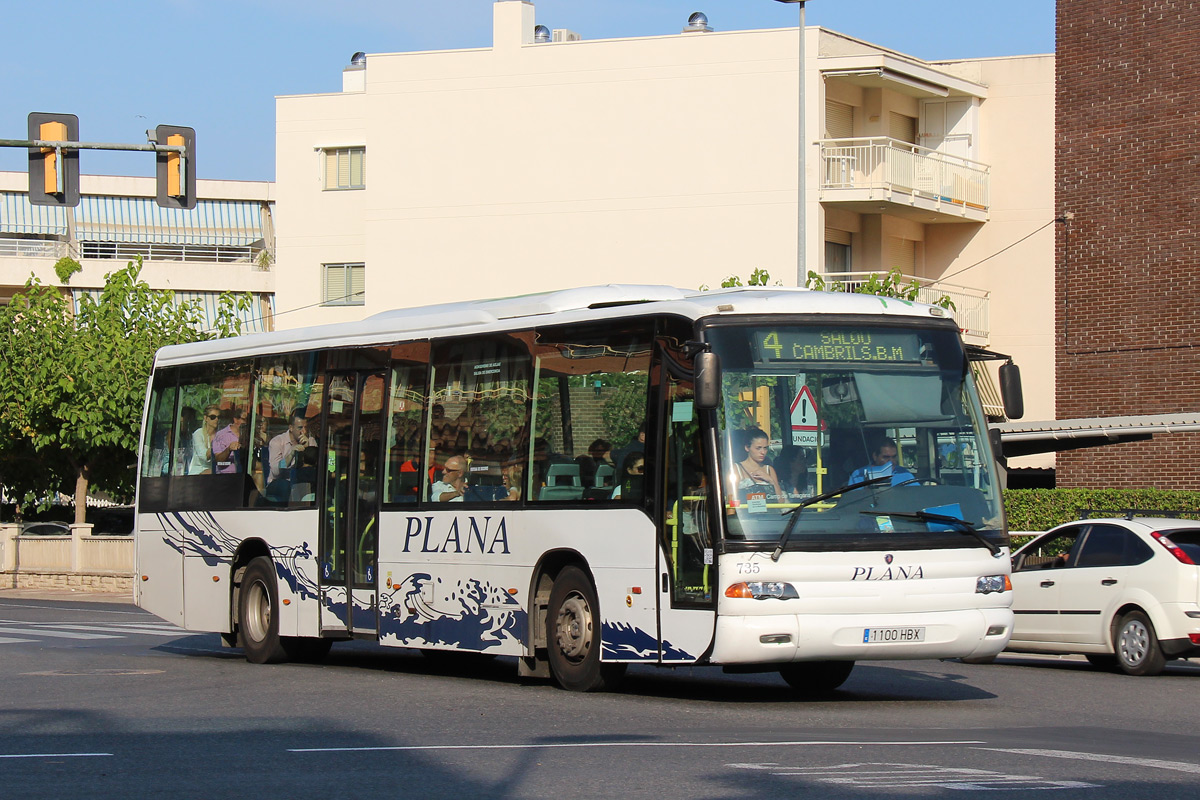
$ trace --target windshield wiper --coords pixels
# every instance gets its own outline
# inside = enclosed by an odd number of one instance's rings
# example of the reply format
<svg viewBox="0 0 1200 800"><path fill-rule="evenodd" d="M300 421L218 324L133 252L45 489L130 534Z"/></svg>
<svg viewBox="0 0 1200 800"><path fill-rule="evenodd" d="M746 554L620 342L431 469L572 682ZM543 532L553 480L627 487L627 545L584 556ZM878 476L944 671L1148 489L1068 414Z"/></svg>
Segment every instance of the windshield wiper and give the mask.
<svg viewBox="0 0 1200 800"><path fill-rule="evenodd" d="M843 486L831 491L806 499L795 506L782 512L781 515L792 515L787 524L771 556L771 561L778 561L803 508L822 502L852 490L891 480L891 476L884 476Z"/></svg>
<svg viewBox="0 0 1200 800"><path fill-rule="evenodd" d="M926 522L933 522L952 526L961 533L975 537L985 546L994 557L1001 556L1001 548L987 538L971 523L957 517L924 511L898 512L876 511L859 511L863 515L896 517Z"/></svg>

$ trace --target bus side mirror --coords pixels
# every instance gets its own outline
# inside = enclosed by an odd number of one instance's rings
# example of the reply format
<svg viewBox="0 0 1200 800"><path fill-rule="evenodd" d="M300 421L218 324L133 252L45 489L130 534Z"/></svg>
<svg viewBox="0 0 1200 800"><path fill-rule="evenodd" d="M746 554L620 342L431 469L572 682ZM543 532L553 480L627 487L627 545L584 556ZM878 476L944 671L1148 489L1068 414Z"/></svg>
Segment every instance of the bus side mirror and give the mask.
<svg viewBox="0 0 1200 800"><path fill-rule="evenodd" d="M701 352L696 355L694 361L695 403L698 409L705 410L711 410L718 407L720 400L720 369L718 356L711 352Z"/></svg>
<svg viewBox="0 0 1200 800"><path fill-rule="evenodd" d="M1010 362L999 367L1000 389L1006 416L1010 419L1020 419L1024 414L1023 395L1019 367Z"/></svg>

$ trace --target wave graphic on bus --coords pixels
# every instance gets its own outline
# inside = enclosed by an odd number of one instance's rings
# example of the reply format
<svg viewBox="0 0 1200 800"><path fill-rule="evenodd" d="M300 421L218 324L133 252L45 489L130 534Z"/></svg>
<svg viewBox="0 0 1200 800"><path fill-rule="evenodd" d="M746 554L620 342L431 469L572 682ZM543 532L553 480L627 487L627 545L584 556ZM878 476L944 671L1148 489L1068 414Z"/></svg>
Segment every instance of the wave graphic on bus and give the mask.
<svg viewBox="0 0 1200 800"><path fill-rule="evenodd" d="M176 512L157 515L162 525L164 543L184 556L200 556L209 567L231 560L242 540L224 528L211 512ZM312 551L307 541L298 546L269 547L278 576L302 599L318 597L316 581L307 575L297 561L312 561Z"/></svg>
<svg viewBox="0 0 1200 800"><path fill-rule="evenodd" d="M606 621L602 625L602 652L605 659L625 661L634 660L658 660L660 647L659 641L651 634L635 626L624 623L611 623ZM662 661L694 661L696 657L681 650L664 639L661 644Z"/></svg>
<svg viewBox="0 0 1200 800"><path fill-rule="evenodd" d="M380 638L394 637L402 643L450 646L479 651L499 646L506 641L519 641L527 629L527 613L520 603L503 588L477 579L464 579L447 586L427 573L414 573L396 584L399 588L383 594L380 599Z"/></svg>

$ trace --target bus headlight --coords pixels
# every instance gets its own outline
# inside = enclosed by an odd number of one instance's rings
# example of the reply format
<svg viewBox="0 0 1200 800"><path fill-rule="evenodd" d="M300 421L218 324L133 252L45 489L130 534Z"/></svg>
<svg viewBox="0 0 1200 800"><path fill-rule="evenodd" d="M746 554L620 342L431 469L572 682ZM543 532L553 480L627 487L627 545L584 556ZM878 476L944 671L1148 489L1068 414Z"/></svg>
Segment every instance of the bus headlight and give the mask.
<svg viewBox="0 0 1200 800"><path fill-rule="evenodd" d="M1013 590L1012 589L1011 581L1008 575L997 575L993 576L983 576L977 578L976 593L985 594L1009 591Z"/></svg>
<svg viewBox="0 0 1200 800"><path fill-rule="evenodd" d="M769 599L798 599L799 595L793 584L785 582L754 581L734 583L725 590L725 597L762 600Z"/></svg>

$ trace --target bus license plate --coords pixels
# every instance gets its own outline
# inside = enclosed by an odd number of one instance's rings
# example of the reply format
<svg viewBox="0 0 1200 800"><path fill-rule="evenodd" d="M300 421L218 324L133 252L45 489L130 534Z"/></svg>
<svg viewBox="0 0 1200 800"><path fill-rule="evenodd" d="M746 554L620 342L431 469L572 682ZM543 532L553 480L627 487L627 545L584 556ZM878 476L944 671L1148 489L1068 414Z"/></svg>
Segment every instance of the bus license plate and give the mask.
<svg viewBox="0 0 1200 800"><path fill-rule="evenodd" d="M925 627L884 627L882 628L864 628L863 643L898 643L921 642L925 641Z"/></svg>

